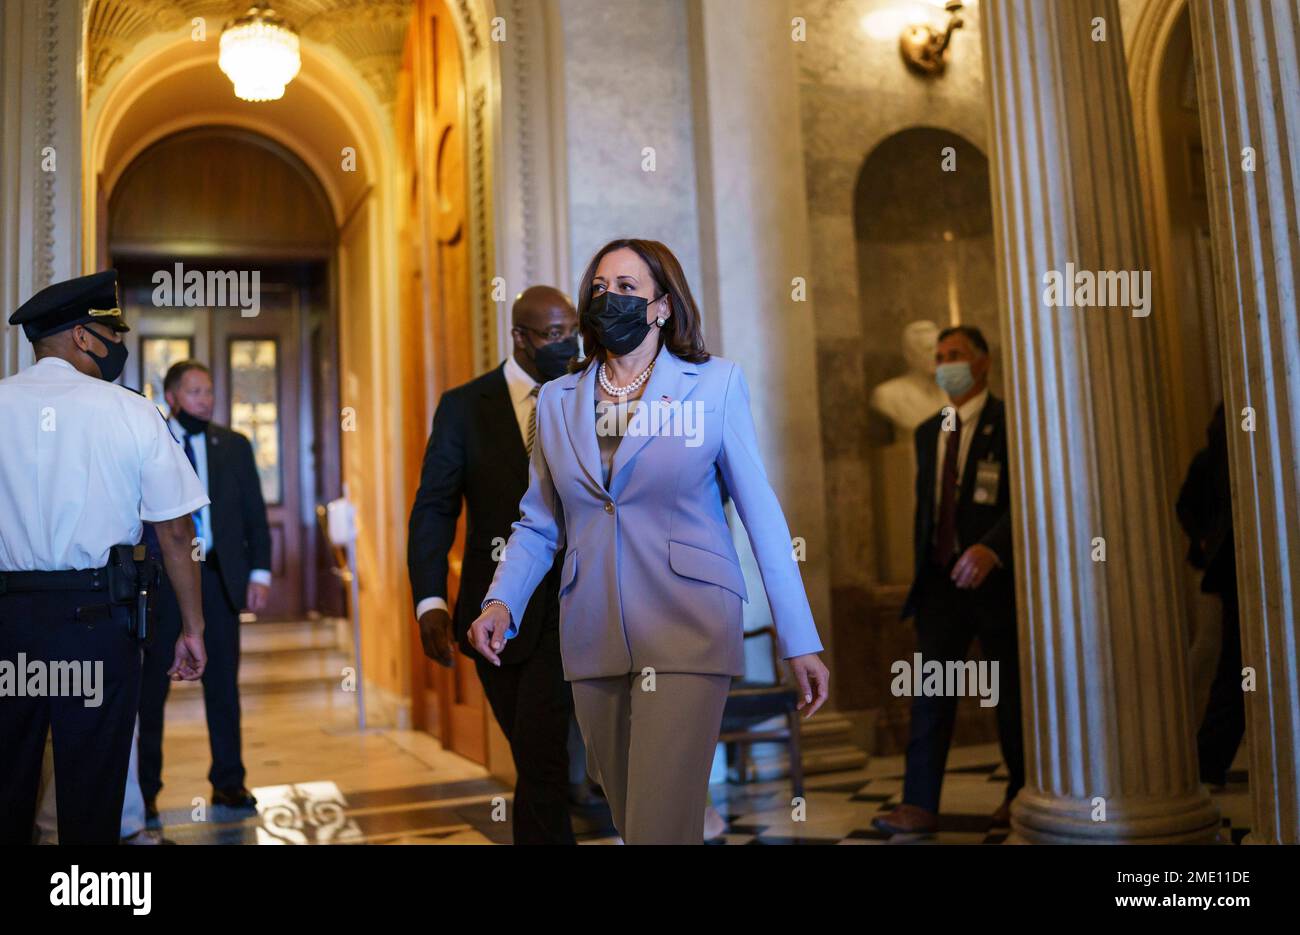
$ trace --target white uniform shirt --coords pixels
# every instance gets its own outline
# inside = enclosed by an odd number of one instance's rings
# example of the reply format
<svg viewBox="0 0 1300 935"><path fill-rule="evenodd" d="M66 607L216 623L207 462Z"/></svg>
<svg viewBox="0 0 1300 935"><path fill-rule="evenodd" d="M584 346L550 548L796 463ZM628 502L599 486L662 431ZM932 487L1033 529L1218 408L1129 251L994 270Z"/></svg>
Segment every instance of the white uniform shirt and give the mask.
<svg viewBox="0 0 1300 935"><path fill-rule="evenodd" d="M181 446L175 441L153 403L123 387L81 373L61 358L46 357L16 375L0 380L0 419L5 441L0 447L0 571L75 570L104 567L112 545L139 543L143 521L158 522L186 515L209 502Z"/></svg>
<svg viewBox="0 0 1300 935"><path fill-rule="evenodd" d="M536 397L531 394L532 389L540 384L527 374L511 355L505 361L504 374L513 409L521 435L521 439L526 444L528 422L536 404ZM426 596L418 601L416 608L417 619L431 609L448 609L445 596Z"/></svg>
<svg viewBox="0 0 1300 935"><path fill-rule="evenodd" d="M191 447L195 455L194 468L203 490L210 491L207 463L207 444L206 433L191 436ZM209 504L198 511L203 535L204 554L208 554L214 548L211 521L211 508ZM171 418L167 422L170 432L184 451L184 441L187 434L177 419Z"/></svg>
<svg viewBox="0 0 1300 935"><path fill-rule="evenodd" d="M961 425L957 459L957 475L958 493L964 474L965 466L981 413L989 395L986 389L957 408L957 412ZM935 490L935 510L936 522L941 509L942 495L943 468L947 443L954 432L944 431L941 425L938 439Z"/></svg>

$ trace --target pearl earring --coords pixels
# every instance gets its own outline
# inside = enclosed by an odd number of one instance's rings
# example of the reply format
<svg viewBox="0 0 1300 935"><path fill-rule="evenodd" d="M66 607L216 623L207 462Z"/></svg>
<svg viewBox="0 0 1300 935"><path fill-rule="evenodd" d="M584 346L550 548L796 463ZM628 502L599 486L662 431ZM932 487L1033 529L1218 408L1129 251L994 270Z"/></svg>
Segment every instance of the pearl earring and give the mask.
<svg viewBox="0 0 1300 935"><path fill-rule="evenodd" d="M658 327L662 328L666 322L666 319L661 316L655 319L656 323Z"/></svg>

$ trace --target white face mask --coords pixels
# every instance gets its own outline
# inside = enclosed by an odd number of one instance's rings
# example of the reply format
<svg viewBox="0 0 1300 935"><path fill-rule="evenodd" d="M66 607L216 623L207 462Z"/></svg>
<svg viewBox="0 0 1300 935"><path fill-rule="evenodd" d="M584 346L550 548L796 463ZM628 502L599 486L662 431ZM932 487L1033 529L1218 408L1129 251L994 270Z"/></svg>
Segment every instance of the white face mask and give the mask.
<svg viewBox="0 0 1300 935"><path fill-rule="evenodd" d="M951 397L961 396L968 391L975 383L969 362L965 361L954 362L942 364L937 367L935 376L937 384Z"/></svg>

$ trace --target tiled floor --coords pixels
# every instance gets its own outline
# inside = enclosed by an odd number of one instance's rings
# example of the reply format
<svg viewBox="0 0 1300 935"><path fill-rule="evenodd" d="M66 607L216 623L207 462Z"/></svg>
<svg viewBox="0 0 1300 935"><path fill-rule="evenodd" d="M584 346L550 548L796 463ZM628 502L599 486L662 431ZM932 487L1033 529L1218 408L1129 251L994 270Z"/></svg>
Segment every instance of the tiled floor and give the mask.
<svg viewBox="0 0 1300 935"><path fill-rule="evenodd" d="M941 800L939 829L936 835L888 835L871 827L871 817L900 803L903 783L902 756L874 758L865 770L809 777L805 783L806 812L797 820L792 812L789 783L771 783L713 787L714 804L729 822L722 844L1001 844L1008 835L1008 829L991 830L989 818L1004 798L1006 779L995 744L952 749ZM1233 772L1227 790L1214 796L1224 817L1220 840L1225 843L1239 843L1248 831L1250 801L1244 772Z"/></svg>
<svg viewBox="0 0 1300 935"><path fill-rule="evenodd" d="M474 764L442 749L434 738L419 731L356 730L355 696L339 689L340 656L325 648L328 625L253 625L244 627L245 662L241 669L245 763L250 787L259 800L258 814L237 814L218 807L204 813L209 759L201 690L192 684L175 687L168 704L163 788L159 801L166 839L180 843L282 844L401 843L444 844L509 843L509 789ZM1005 783L994 745L953 749L944 786L940 831L932 837L887 836L871 828L871 817L899 802L902 786L902 757L875 757L864 770L808 777L802 813L792 811L788 782L714 786L711 799L728 826L717 844L848 844L903 843L956 844L1002 843L1007 831L990 831L989 816L1001 801ZM1225 793L1216 796L1224 817L1223 841L1240 842L1251 810L1243 773L1235 772ZM619 843L609 830L607 810L574 816L581 843Z"/></svg>

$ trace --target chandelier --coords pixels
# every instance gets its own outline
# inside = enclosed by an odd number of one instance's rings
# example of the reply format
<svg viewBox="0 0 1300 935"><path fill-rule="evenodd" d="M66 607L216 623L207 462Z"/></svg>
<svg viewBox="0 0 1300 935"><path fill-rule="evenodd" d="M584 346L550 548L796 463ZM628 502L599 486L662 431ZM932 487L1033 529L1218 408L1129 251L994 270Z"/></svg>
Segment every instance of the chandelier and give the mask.
<svg viewBox="0 0 1300 935"><path fill-rule="evenodd" d="M233 82L235 95L242 100L253 102L277 100L283 96L286 86L300 70L301 64L298 34L271 8L254 5L244 16L227 23L220 38L219 68Z"/></svg>

